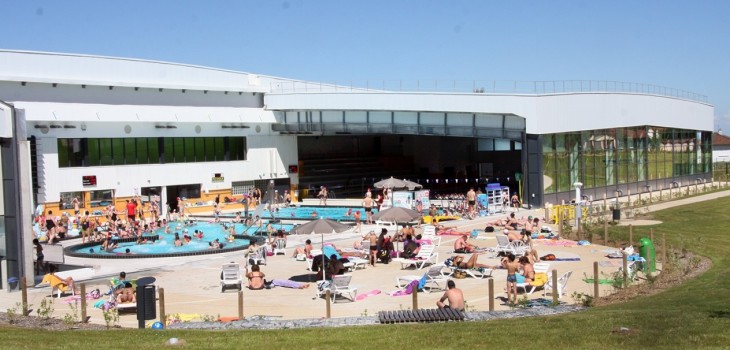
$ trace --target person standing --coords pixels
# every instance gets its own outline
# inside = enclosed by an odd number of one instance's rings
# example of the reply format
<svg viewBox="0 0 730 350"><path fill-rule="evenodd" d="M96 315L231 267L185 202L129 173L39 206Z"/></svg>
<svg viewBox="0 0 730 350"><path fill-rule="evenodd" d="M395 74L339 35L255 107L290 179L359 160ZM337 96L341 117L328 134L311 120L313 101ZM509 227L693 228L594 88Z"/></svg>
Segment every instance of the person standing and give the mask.
<svg viewBox="0 0 730 350"><path fill-rule="evenodd" d="M359 233L360 231L361 233L361 214L359 210L356 210L353 215L354 215L355 223L356 224L355 228L355 232Z"/></svg>
<svg viewBox="0 0 730 350"><path fill-rule="evenodd" d="M73 201L72 202L74 210L74 216L78 218L80 213L80 202L78 197L74 197Z"/></svg>
<svg viewBox="0 0 730 350"><path fill-rule="evenodd" d="M515 209L515 211L519 211L520 203L519 197L518 196L516 192L515 192L511 198L511 204Z"/></svg>
<svg viewBox="0 0 730 350"><path fill-rule="evenodd" d="M372 212L373 204L373 200L370 196L366 196L363 201L363 206L365 210L366 216L366 224L372 224L373 222L372 218L373 216Z"/></svg>
<svg viewBox="0 0 730 350"><path fill-rule="evenodd" d="M327 201L328 193L327 189L325 186L321 186L320 190L318 194L319 200L319 204L322 205L326 206L327 205Z"/></svg>
<svg viewBox="0 0 730 350"><path fill-rule="evenodd" d="M136 205L133 201L127 200L126 209L127 207L127 213L128 223L131 224L135 222L136 212Z"/></svg>
<svg viewBox="0 0 730 350"><path fill-rule="evenodd" d="M468 206L469 214L473 217L476 211L476 193L473 188L474 187L470 188L466 195L467 202Z"/></svg>

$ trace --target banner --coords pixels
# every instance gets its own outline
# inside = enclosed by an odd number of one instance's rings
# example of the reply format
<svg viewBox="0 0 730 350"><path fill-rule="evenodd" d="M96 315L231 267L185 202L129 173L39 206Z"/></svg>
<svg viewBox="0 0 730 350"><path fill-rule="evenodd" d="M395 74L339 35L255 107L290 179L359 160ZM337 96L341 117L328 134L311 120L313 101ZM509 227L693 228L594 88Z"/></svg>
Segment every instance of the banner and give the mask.
<svg viewBox="0 0 730 350"><path fill-rule="evenodd" d="M416 203L420 202L425 213L427 211L431 204L430 203L430 190L419 190L421 191L416 191L414 192L415 196L415 199Z"/></svg>
<svg viewBox="0 0 730 350"><path fill-rule="evenodd" d="M410 209L413 208L413 192L398 191L392 193L393 201L393 207L401 207Z"/></svg>

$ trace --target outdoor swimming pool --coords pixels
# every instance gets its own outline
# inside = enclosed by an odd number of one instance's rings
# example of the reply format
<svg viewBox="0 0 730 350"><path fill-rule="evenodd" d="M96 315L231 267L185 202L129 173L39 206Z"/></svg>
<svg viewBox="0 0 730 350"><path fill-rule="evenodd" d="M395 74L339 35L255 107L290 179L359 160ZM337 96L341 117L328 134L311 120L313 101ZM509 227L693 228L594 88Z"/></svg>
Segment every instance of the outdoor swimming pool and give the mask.
<svg viewBox="0 0 730 350"><path fill-rule="evenodd" d="M355 221L354 214L358 210L361 215L361 221L366 219L364 208L360 207L332 206L322 207L324 206L292 206L288 207L277 208L274 212L274 218L284 220L310 220L317 219L321 217L338 221ZM261 215L262 218L272 218L271 214L268 210L264 210ZM235 217L235 214L227 214L223 217L230 218ZM378 212L375 207L372 212L374 214ZM249 214L254 213L250 209Z"/></svg>
<svg viewBox="0 0 730 350"><path fill-rule="evenodd" d="M231 242L227 241L228 234L220 223L196 222L191 225L184 225L176 223L171 224L169 233L164 233L164 229L159 229L150 234L142 236L148 238L148 242L143 244L137 244L135 239L114 239L118 247L109 252L102 249L101 243L88 243L72 246L65 249L67 255L81 257L110 258L130 258L178 256L208 254L247 249L253 236L266 235L266 223L261 227L249 227L242 224L235 224L235 239ZM174 245L174 238L176 231L183 238L185 228L192 237L190 242L179 247ZM275 230L281 229L288 232L294 226L290 224L276 224L272 225ZM224 245L221 249L210 249L208 243L217 239ZM195 229L203 232L203 236L200 240L194 236ZM130 253L125 253L128 248Z"/></svg>

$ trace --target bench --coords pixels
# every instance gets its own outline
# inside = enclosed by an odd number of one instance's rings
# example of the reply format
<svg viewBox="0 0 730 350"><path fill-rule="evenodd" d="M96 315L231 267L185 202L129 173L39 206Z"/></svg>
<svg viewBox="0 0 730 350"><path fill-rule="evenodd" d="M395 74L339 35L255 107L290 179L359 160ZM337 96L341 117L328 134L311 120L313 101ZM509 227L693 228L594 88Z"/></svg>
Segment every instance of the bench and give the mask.
<svg viewBox="0 0 730 350"><path fill-rule="evenodd" d="M430 322L453 321L464 321L464 312L455 309L445 308L443 309L424 309L410 310L382 311L378 312L378 319L381 324L388 324L412 322Z"/></svg>

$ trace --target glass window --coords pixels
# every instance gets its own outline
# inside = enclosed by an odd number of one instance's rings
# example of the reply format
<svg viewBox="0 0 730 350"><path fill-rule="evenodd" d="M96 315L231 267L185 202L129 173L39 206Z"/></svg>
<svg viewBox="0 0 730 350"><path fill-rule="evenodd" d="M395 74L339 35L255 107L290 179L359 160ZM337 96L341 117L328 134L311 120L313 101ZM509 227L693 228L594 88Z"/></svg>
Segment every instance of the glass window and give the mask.
<svg viewBox="0 0 730 350"><path fill-rule="evenodd" d="M113 165L112 158L112 140L107 138L105 139L99 139L100 161L100 165L104 166Z"/></svg>
<svg viewBox="0 0 730 350"><path fill-rule="evenodd" d="M230 137L229 139L228 137L229 147L228 146L229 154L229 160L233 161L241 159L240 158L240 138L236 137Z"/></svg>
<svg viewBox="0 0 730 350"><path fill-rule="evenodd" d="M77 198L80 208L84 208L84 201L83 192L61 192L60 195L60 204L59 202L60 209L65 210L70 209L74 209L74 205L73 202L74 198Z"/></svg>
<svg viewBox="0 0 730 350"><path fill-rule="evenodd" d="M175 138L173 139L174 149L174 162L176 163L180 163L185 162L185 157L184 138Z"/></svg>
<svg viewBox="0 0 730 350"><path fill-rule="evenodd" d="M123 165L125 164L124 159L124 139L120 139L116 138L118 139L111 139L112 141L112 150L113 164L116 165Z"/></svg>
<svg viewBox="0 0 730 350"><path fill-rule="evenodd" d="M205 138L199 138L201 137L193 139L195 140L195 147L196 161L201 162L202 162L206 161L205 144Z"/></svg>
<svg viewBox="0 0 730 350"><path fill-rule="evenodd" d="M149 164L148 155L147 142L147 138L136 138L135 140L134 138L136 145L136 163L139 164Z"/></svg>
<svg viewBox="0 0 730 350"><path fill-rule="evenodd" d="M196 161L195 144L195 139L193 138L186 138L184 139L185 145L185 158L187 162L194 162Z"/></svg>
<svg viewBox="0 0 730 350"><path fill-rule="evenodd" d="M215 161L222 161L226 160L225 158L226 154L225 143L224 138L220 137L218 138L214 138L215 146Z"/></svg>
<svg viewBox="0 0 730 350"><path fill-rule="evenodd" d="M86 163L89 166L100 166L100 157L99 140L95 138L91 138L87 140L87 147L88 151Z"/></svg>
<svg viewBox="0 0 730 350"><path fill-rule="evenodd" d="M172 138L163 138L163 150L164 158L162 163L174 163L175 161L174 144L174 139Z"/></svg>
<svg viewBox="0 0 730 350"><path fill-rule="evenodd" d="M113 190L109 189L110 190L98 190L90 192L90 207L94 208L99 207L104 207L112 204L113 198Z"/></svg>
<svg viewBox="0 0 730 350"><path fill-rule="evenodd" d="M136 140L133 138L126 138L122 140L124 140L125 154L125 164L135 164L137 163Z"/></svg>
<svg viewBox="0 0 730 350"><path fill-rule="evenodd" d="M209 138L205 138L205 142L206 160L207 161L209 162L216 161L215 152L215 139L211 137L207 137Z"/></svg>
<svg viewBox="0 0 730 350"><path fill-rule="evenodd" d="M201 184L192 184L188 185L182 185L178 186L179 192L179 196L188 199L193 199L200 198L201 190L200 192L201 186Z"/></svg>
<svg viewBox="0 0 730 350"><path fill-rule="evenodd" d="M69 160L69 139L57 139L58 151L58 155L59 167L70 167Z"/></svg>
<svg viewBox="0 0 730 350"><path fill-rule="evenodd" d="M160 155L161 153L159 147L161 140L157 138L147 138L148 159L150 164L156 164L160 163Z"/></svg>

